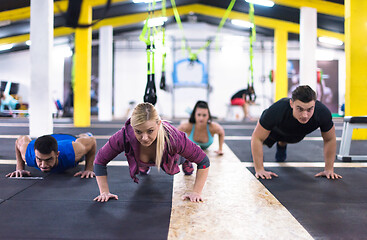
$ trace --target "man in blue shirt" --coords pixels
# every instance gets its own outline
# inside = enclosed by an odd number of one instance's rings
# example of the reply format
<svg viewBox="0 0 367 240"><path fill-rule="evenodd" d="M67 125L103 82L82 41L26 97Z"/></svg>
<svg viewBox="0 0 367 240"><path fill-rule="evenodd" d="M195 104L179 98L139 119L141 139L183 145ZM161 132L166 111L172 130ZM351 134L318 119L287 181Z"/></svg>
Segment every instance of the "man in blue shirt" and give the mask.
<svg viewBox="0 0 367 240"><path fill-rule="evenodd" d="M16 140L15 147L17 163L15 171L6 175L6 177L19 177L30 176L30 172L25 170L24 169L26 164L31 167L35 167L43 172L62 172L70 168L77 166L80 161L84 160L84 155L86 163L84 171L77 172L74 176L81 176L81 178L93 178L95 175L93 171L93 163L96 151L96 139L89 133L84 134L80 134L78 138L67 134L55 134L42 136L32 141L29 136L21 136Z"/></svg>

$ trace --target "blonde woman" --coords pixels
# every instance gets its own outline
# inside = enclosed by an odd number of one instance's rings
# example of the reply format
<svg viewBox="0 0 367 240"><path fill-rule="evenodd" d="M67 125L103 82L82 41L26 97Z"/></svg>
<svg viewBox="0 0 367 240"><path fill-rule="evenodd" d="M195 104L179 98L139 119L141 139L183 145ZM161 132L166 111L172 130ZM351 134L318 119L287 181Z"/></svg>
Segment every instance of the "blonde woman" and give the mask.
<svg viewBox="0 0 367 240"><path fill-rule="evenodd" d="M109 188L107 180L107 163L116 157L116 156L124 151L128 161L130 174L131 177L137 184L139 180L136 176L140 171L140 174L148 174L151 167L156 166L163 169L166 173L171 175L179 173L180 155L191 162L196 162L198 170L193 190L184 195L183 199L187 198L194 202L202 201L201 193L207 178L210 164L209 159L203 151L186 137L185 133L179 131L167 122L161 120L156 110L152 104L148 103L141 103L136 106L132 114L131 119L127 120L124 127L113 135L103 147L98 152L94 164L95 173L100 193L94 200L101 202L105 202L111 199L118 199L118 196L109 192Z"/></svg>

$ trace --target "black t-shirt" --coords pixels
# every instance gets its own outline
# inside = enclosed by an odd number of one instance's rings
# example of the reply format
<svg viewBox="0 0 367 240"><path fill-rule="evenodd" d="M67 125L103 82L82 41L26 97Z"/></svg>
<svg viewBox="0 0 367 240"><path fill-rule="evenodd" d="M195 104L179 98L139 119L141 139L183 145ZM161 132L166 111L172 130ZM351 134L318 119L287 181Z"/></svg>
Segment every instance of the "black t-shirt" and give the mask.
<svg viewBox="0 0 367 240"><path fill-rule="evenodd" d="M246 95L248 95L248 91L247 89L243 89L239 91L234 94L231 98L231 100L235 99L236 98L243 98L241 97L245 94Z"/></svg>
<svg viewBox="0 0 367 240"><path fill-rule="evenodd" d="M259 120L262 127L271 132L269 136L275 140L280 141L285 141L291 143L293 138L293 142L297 142L304 138L308 134L320 127L321 132L327 132L333 127L333 123L331 113L325 105L316 100L314 114L306 124L303 124L293 117L292 109L290 105L290 98L283 98L276 102L263 112Z"/></svg>

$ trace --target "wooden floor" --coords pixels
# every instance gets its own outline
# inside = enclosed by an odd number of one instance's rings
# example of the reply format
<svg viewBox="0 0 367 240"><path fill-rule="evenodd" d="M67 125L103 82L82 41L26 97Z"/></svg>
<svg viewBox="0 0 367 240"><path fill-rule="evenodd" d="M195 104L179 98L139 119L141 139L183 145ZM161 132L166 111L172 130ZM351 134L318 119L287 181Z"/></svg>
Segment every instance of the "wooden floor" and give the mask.
<svg viewBox="0 0 367 240"><path fill-rule="evenodd" d="M277 239L312 239L311 235L305 230L302 226L287 210L250 172L238 159L226 145L224 147L224 156L217 156L214 152L218 146L217 140L208 150L208 156L211 160L210 173L203 194L205 202L198 204L180 200L186 189L191 189L196 176L186 176L179 174L174 177L173 199L170 226L168 239L224 239L243 239L274 239L275 235Z"/></svg>

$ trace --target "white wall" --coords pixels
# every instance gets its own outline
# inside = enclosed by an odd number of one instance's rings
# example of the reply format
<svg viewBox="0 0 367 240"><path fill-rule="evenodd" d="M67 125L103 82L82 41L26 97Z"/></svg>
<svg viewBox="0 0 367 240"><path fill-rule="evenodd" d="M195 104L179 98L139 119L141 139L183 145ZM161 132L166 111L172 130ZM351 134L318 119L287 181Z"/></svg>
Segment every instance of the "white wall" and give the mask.
<svg viewBox="0 0 367 240"><path fill-rule="evenodd" d="M212 87L209 102L212 115L222 118L226 117L227 106L230 101L230 97L237 91L241 89L246 88L249 76L249 54L248 50L249 46L249 41L243 32L239 32L224 30L220 33L219 50L216 49L217 44L215 41L211 43L209 63L208 63L205 50L199 54L199 60L203 62L209 69L209 80ZM129 101L141 102L143 98L146 81L146 61L145 44L137 41L121 40L117 40L115 47L115 79L119 78L126 79L124 89L120 90L127 110ZM267 41L264 47L268 50L260 51L260 43L257 43L254 59L254 84L256 92L259 97L258 101L259 105L251 107L251 113L256 116L260 115L262 110L271 104L270 99L271 99L272 87L267 77L272 66L272 59L271 42ZM192 109L197 100L206 100L206 90L201 88L181 88L175 90L175 117L189 117L188 110ZM207 39L215 36L216 27L210 26L206 24L192 24L186 23L184 26L185 35L193 52L198 52L193 48L204 46ZM159 85L161 74L161 57L159 45L157 48L155 63L156 68L156 82L158 97L158 101L156 105L161 114L168 117L172 117L172 95L159 89ZM166 40L167 46L166 77L167 84L172 85L173 55L173 46L172 35L176 38L180 39L181 33L176 26L171 27L167 29L167 36ZM179 39L175 45L177 49L175 53L175 61L182 59L187 57L187 53L180 50L181 42ZM263 83L259 80L264 74L267 80ZM131 39L131 33L125 37ZM135 35L139 35L138 31ZM181 72L178 76L182 76Z"/></svg>
<svg viewBox="0 0 367 240"><path fill-rule="evenodd" d="M24 103L28 103L29 99L30 83L30 54L29 50L28 50L11 53L1 54L0 57L0 71L1 75L0 80L9 81L13 82L20 83L19 91L19 95ZM63 95L64 87L63 83L64 79L64 57L66 57L70 50L65 44L61 46L54 47L53 60L53 75L54 77L51 82L51 91L53 100L59 99L63 103Z"/></svg>
<svg viewBox="0 0 367 240"><path fill-rule="evenodd" d="M8 81L15 82L20 84L19 90L19 94L22 98L21 100L24 102L28 102L30 79L30 58L29 51L18 51L20 52L9 53L0 55L0 71L1 75L0 79L3 81Z"/></svg>
<svg viewBox="0 0 367 240"><path fill-rule="evenodd" d="M247 32L223 29L218 37L220 50L216 50L217 42L211 42L209 65L207 62L205 50L199 54L199 59L209 67L209 79L212 86L209 102L212 115L222 118L226 117L227 106L231 97L237 90L247 87L249 62L249 41ZM117 109L125 114L128 110L130 101L142 102L147 78L147 64L145 48L145 44L138 40L140 31L125 34L115 41L114 74L114 79L122 79L123 85L115 89L115 94L119 94L119 101L123 102L124 109ZM273 98L273 87L268 78L269 73L273 66L272 39L264 39L264 50L261 50L261 37L257 36L254 52L254 86L258 97L256 105L250 107L250 113L254 116L260 116L261 112L270 105ZM20 93L24 101L28 101L28 95L30 78L29 59L29 50L6 54L0 54L0 70L2 80L8 80L21 83ZM176 89L175 117L189 117L187 111L192 109L197 100L206 100L206 91L202 89L191 89ZM208 38L214 37L218 27L200 23L184 23L185 37L190 40L189 44L192 48L203 46ZM172 113L172 94L158 89L161 76L161 55L162 49L157 42L155 63L156 83L158 99L156 106L163 117L170 118ZM64 58L68 52L66 45L55 47L54 60L54 76L52 90L53 95L63 102L63 88ZM173 52L173 36L177 39L181 39L182 33L175 25L169 25L167 29L166 46L167 44L166 78L167 84L172 86ZM321 49L321 54L332 54L333 58L339 60L339 103L344 102L345 84L345 57L343 51L338 51ZM299 51L298 42L289 42L288 59L299 59ZM175 60L186 58L186 54L180 50L181 42L177 40L176 45ZM265 77L265 82L260 80ZM135 39L131 41L125 39ZM193 52L198 51L193 48Z"/></svg>

